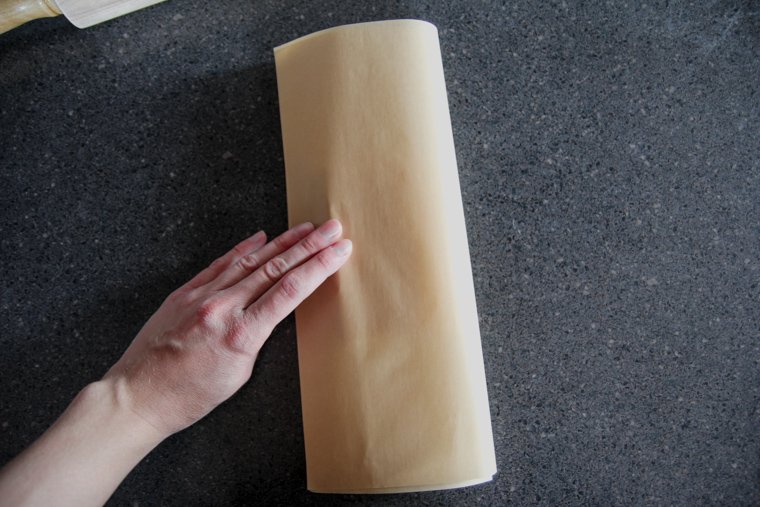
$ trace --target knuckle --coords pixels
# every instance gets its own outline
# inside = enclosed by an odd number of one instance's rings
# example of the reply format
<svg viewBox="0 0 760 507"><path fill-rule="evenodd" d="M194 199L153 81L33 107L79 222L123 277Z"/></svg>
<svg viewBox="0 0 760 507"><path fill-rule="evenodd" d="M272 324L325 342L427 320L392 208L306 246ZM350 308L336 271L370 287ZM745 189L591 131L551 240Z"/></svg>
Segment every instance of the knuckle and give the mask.
<svg viewBox="0 0 760 507"><path fill-rule="evenodd" d="M226 258L224 257L220 257L216 259L208 266L213 269L214 269L222 267L226 262Z"/></svg>
<svg viewBox="0 0 760 507"><path fill-rule="evenodd" d="M333 270L334 263L333 262L335 257L331 249L327 249L319 254L317 257L317 261L321 268L327 271Z"/></svg>
<svg viewBox="0 0 760 507"><path fill-rule="evenodd" d="M314 235L310 235L302 240L301 244L304 249L308 253L315 253L320 250L322 246Z"/></svg>
<svg viewBox="0 0 760 507"><path fill-rule="evenodd" d="M303 282L299 276L293 273L291 273L282 278L280 288L282 292L287 298L292 299L297 299L301 293L303 285Z"/></svg>
<svg viewBox="0 0 760 507"><path fill-rule="evenodd" d="M239 266L244 270L249 271L255 270L258 266L258 261L257 257L255 253L251 253L244 256L238 261Z"/></svg>
<svg viewBox="0 0 760 507"><path fill-rule="evenodd" d="M177 289L168 295L165 302L172 304L181 304L186 297L186 292L181 289Z"/></svg>
<svg viewBox="0 0 760 507"><path fill-rule="evenodd" d="M244 255L249 252L248 251L248 247L245 241L239 243L233 248L233 252L238 255Z"/></svg>
<svg viewBox="0 0 760 507"><path fill-rule="evenodd" d="M216 327L221 320L222 306L218 300L214 299L207 299L198 306L195 313L198 323L205 327Z"/></svg>
<svg viewBox="0 0 760 507"><path fill-rule="evenodd" d="M176 307L184 307L190 305L195 300L197 292L195 290L182 287L176 290L169 295L166 299L166 303L167 303Z"/></svg>
<svg viewBox="0 0 760 507"><path fill-rule="evenodd" d="M284 250L290 247L290 242L288 239L287 234L283 234L274 239L273 242L276 247L281 250Z"/></svg>
<svg viewBox="0 0 760 507"><path fill-rule="evenodd" d="M269 279L273 281L278 279L284 275L288 268L286 261L280 257L275 257L266 263L264 267L264 271L266 275Z"/></svg>
<svg viewBox="0 0 760 507"><path fill-rule="evenodd" d="M235 352L246 353L248 350L251 339L250 332L243 326L237 325L232 327L228 333L224 337L223 343L226 348Z"/></svg>

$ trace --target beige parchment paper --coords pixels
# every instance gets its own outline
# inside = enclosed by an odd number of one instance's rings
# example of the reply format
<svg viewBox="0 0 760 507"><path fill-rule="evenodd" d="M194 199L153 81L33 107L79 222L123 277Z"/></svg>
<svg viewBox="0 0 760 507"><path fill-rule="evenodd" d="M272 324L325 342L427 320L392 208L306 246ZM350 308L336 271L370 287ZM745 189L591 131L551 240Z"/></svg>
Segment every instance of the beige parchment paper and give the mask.
<svg viewBox="0 0 760 507"><path fill-rule="evenodd" d="M437 29L429 23L413 20L396 20L341 26L306 36L275 49L286 172L289 223L309 221L319 224L334 216L344 223L344 236L353 240L354 248L350 261L297 309L296 319L308 485L310 491L341 493L383 493L451 488L489 481L496 471L492 433L470 260Z"/></svg>

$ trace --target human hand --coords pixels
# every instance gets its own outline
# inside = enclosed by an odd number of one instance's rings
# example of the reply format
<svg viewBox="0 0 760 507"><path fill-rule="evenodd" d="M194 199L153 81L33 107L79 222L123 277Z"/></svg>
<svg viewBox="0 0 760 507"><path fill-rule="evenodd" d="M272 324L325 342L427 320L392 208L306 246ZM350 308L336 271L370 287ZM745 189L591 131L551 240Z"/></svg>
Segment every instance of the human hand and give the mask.
<svg viewBox="0 0 760 507"><path fill-rule="evenodd" d="M298 225L267 244L265 234L261 231L239 244L169 296L143 327L119 361L112 367L103 379L112 386L116 398L165 436L181 430L194 423L232 395L250 378L257 354L275 326L291 312L327 278L338 270L349 258L352 246L349 240L339 240L342 230L340 223L334 218L316 229L309 223Z"/></svg>
<svg viewBox="0 0 760 507"><path fill-rule="evenodd" d="M249 379L258 352L276 324L345 263L351 252L351 241L341 239L341 224L331 219L316 230L308 223L294 227L268 244L262 231L244 241L169 296L155 314L150 318L121 358L102 379L85 387L56 422L28 448L0 470L0 505L103 505L121 481L138 462L166 437L194 423L234 393Z"/></svg>

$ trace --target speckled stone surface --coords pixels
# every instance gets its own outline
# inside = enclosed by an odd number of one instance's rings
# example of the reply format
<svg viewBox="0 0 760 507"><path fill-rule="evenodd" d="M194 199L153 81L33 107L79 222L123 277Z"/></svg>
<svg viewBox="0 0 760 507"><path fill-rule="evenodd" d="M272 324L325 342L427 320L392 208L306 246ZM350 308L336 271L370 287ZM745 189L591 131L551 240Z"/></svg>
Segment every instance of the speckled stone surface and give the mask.
<svg viewBox="0 0 760 507"><path fill-rule="evenodd" d="M558 505L760 505L760 6L755 2L440 2L262 2L175 0L94 28L79 31L61 18L41 20L0 37L0 462L9 460L43 431L81 387L104 374L165 295L238 240L261 227L275 233L286 227L285 193L272 47L316 30L350 22L409 17L430 20L439 27L473 261L499 471L493 483L459 490L390 496L324 496L306 492L293 317L278 328L261 354L252 382L205 420L165 442L127 478L111 499L111 505L356 505Z"/></svg>

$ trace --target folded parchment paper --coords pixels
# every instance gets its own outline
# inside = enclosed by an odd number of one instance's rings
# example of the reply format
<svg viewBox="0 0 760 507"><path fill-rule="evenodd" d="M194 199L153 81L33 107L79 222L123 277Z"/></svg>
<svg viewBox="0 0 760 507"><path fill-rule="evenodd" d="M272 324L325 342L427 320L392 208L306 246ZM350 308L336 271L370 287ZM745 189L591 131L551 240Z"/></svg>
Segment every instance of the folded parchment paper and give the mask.
<svg viewBox="0 0 760 507"><path fill-rule="evenodd" d="M275 54L285 158L289 223L320 222L336 216L344 225L344 235L354 241L354 253L347 264L296 310L296 318L308 484L311 491L381 493L451 488L489 481L496 469L481 346L466 233L437 29L423 21L397 20L343 26L315 33L276 48Z"/></svg>

